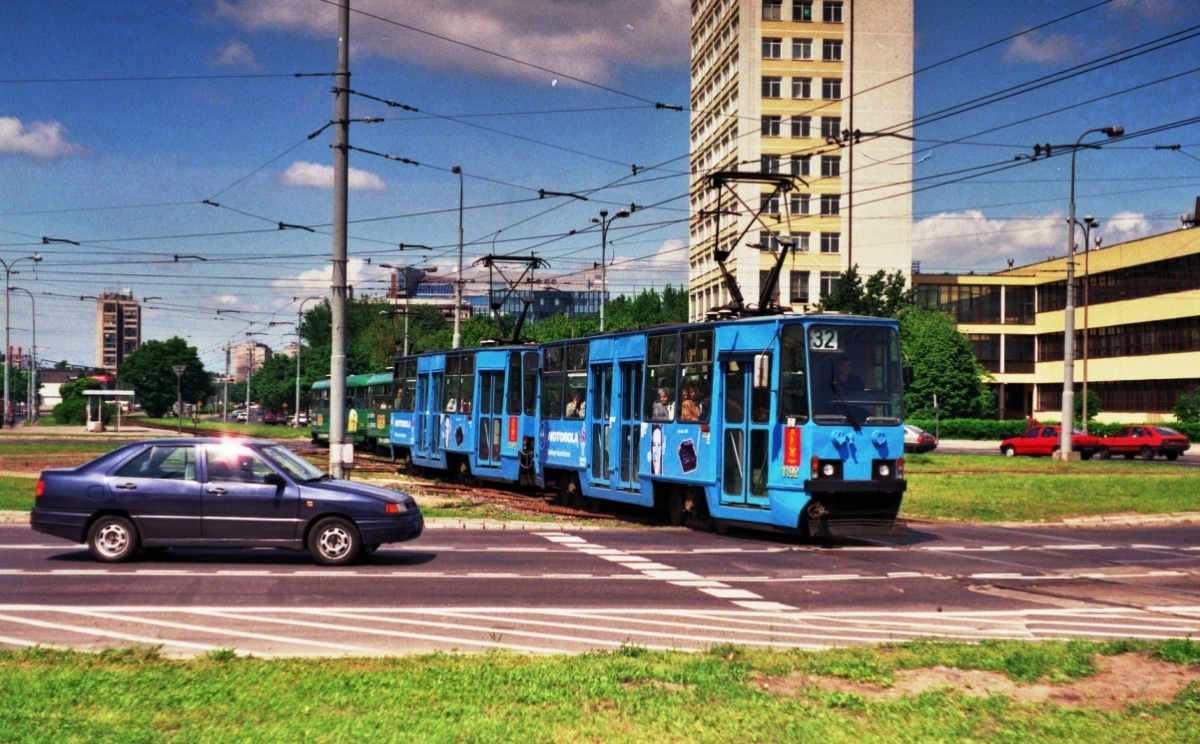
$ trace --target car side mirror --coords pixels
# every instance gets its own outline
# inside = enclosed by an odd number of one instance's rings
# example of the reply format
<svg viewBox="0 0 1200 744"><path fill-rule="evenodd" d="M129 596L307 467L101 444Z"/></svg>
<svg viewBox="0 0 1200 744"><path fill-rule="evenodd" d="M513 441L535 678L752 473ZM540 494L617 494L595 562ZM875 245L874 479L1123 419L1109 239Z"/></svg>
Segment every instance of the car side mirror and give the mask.
<svg viewBox="0 0 1200 744"><path fill-rule="evenodd" d="M902 377L904 386L909 386L913 384L915 378L914 369L910 366L904 366L902 369Z"/></svg>
<svg viewBox="0 0 1200 744"><path fill-rule="evenodd" d="M283 488L286 484L285 478L277 473L272 472L264 475L264 484L273 485L279 488Z"/></svg>

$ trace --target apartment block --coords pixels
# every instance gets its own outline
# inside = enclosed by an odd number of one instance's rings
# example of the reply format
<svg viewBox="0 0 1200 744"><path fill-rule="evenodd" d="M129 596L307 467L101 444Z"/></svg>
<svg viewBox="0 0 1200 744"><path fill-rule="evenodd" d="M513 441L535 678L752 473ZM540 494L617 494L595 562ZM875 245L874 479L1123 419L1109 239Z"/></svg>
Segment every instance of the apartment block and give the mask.
<svg viewBox="0 0 1200 744"><path fill-rule="evenodd" d="M247 342L231 346L232 358L231 378L233 382L242 382L253 376L273 355L271 348L264 344L256 342Z"/></svg>
<svg viewBox="0 0 1200 744"><path fill-rule="evenodd" d="M775 300L798 311L819 302L838 274L854 264L867 274L880 270L909 272L911 261L911 143L903 126L912 119L913 0L694 0L692 7L689 311L693 320L730 301L713 253L717 247L730 253L725 266L736 278L747 303L757 303L780 236L795 237L797 251L784 263ZM739 182L731 192L709 189L709 173L733 171L796 175L798 188L772 198L770 186Z"/></svg>
<svg viewBox="0 0 1200 744"><path fill-rule="evenodd" d="M139 347L141 342L141 316L140 305L130 289L119 292L104 292L97 299L96 354L96 367L115 373L126 357Z"/></svg>

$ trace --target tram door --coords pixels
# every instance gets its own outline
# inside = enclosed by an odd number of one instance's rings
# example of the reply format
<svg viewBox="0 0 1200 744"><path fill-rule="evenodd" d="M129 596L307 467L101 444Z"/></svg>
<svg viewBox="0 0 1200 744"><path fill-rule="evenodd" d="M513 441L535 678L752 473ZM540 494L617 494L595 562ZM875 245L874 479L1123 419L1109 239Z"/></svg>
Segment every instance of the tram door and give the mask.
<svg viewBox="0 0 1200 744"><path fill-rule="evenodd" d="M441 391L443 374L439 372L418 374L417 399L417 453L425 459L435 458L439 455L440 447Z"/></svg>
<svg viewBox="0 0 1200 744"><path fill-rule="evenodd" d="M770 391L753 389L753 356L725 360L721 367L724 391L722 459L722 480L721 503L767 505L767 483L770 443Z"/></svg>
<svg viewBox="0 0 1200 744"><path fill-rule="evenodd" d="M612 409L613 367L611 363L597 365L591 367L592 392L592 400L589 404L590 408L590 417L593 421L591 436L591 483L598 485L609 486L612 469L611 457L612 445L613 413Z"/></svg>
<svg viewBox="0 0 1200 744"><path fill-rule="evenodd" d="M619 470L619 478L618 487L623 490L640 490L639 464L639 450L641 429L643 390L643 362L621 363L620 371Z"/></svg>
<svg viewBox="0 0 1200 744"><path fill-rule="evenodd" d="M505 384L505 371L480 371L479 376L479 404L477 460L480 466L500 468L501 464L501 439L504 427L504 413L503 404Z"/></svg>

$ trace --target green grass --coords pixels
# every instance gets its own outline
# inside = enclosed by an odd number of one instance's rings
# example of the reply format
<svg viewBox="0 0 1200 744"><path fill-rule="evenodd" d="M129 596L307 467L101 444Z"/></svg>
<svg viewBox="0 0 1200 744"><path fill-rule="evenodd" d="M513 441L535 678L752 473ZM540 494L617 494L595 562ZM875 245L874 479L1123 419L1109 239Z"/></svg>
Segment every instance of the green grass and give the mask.
<svg viewBox="0 0 1200 744"><path fill-rule="evenodd" d="M1153 514L1200 510L1200 480L1192 469L1164 464L1121 461L1056 462L1048 458L1008 458L974 455L921 455L906 457L908 485L901 516L912 518L979 522L1052 520L1070 517L1120 513Z"/></svg>
<svg viewBox="0 0 1200 744"><path fill-rule="evenodd" d="M1095 655L1132 650L1133 644L1015 643L925 644L815 652L768 652L721 646L696 654L648 652L637 647L577 656L531 657L499 652L468 656L449 654L370 659L259 660L238 658L226 650L188 661L165 661L152 649L130 649L93 655L37 649L0 653L0 740L28 742L340 742L344 741L531 742L946 742L991 741L1183 742L1199 740L1200 689L1195 684L1169 703L1133 705L1116 712L1017 701L1003 696L971 699L947 688L887 702L809 687L781 695L756 684L761 675L820 674L888 684L897 669L945 665L1002 672L1017 681L1074 679L1092 673ZM1195 643L1175 642L1170 655L1166 644L1137 646L1175 662L1200 659Z"/></svg>
<svg viewBox="0 0 1200 744"><path fill-rule="evenodd" d="M198 430L202 435L207 434L227 432L259 438L270 439L307 439L311 437L310 429L306 427L297 429L284 425L270 425L237 423L232 421L225 423L218 421L199 421L194 427L190 419L184 419L182 430L184 434ZM169 417L167 418L144 418L140 420L155 424L174 427L179 423L177 418ZM132 424L140 419L132 419Z"/></svg>
<svg viewBox="0 0 1200 744"><path fill-rule="evenodd" d="M83 441L75 439L64 439L60 441L44 441L32 443L24 442L11 442L0 440L0 458L7 456L15 456L64 453L103 454L126 444L126 442L114 442L110 440L94 439L90 441Z"/></svg>
<svg viewBox="0 0 1200 744"><path fill-rule="evenodd" d="M37 482L37 477L14 477L0 476L0 511L28 511L33 507L35 487Z"/></svg>

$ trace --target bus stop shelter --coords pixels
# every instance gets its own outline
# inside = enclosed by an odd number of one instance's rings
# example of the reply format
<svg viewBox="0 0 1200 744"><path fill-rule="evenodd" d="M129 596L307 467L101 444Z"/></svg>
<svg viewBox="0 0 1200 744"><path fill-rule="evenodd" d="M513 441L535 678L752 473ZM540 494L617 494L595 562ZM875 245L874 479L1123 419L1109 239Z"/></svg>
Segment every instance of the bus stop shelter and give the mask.
<svg viewBox="0 0 1200 744"><path fill-rule="evenodd" d="M135 393L130 390L85 390L83 395L87 396L87 432L103 432L102 406L105 398L111 398L118 401L121 397L131 398ZM116 409L116 422L115 431L120 432L121 405L117 404ZM97 401L96 406L92 405L93 400ZM93 418L93 408L96 410Z"/></svg>

